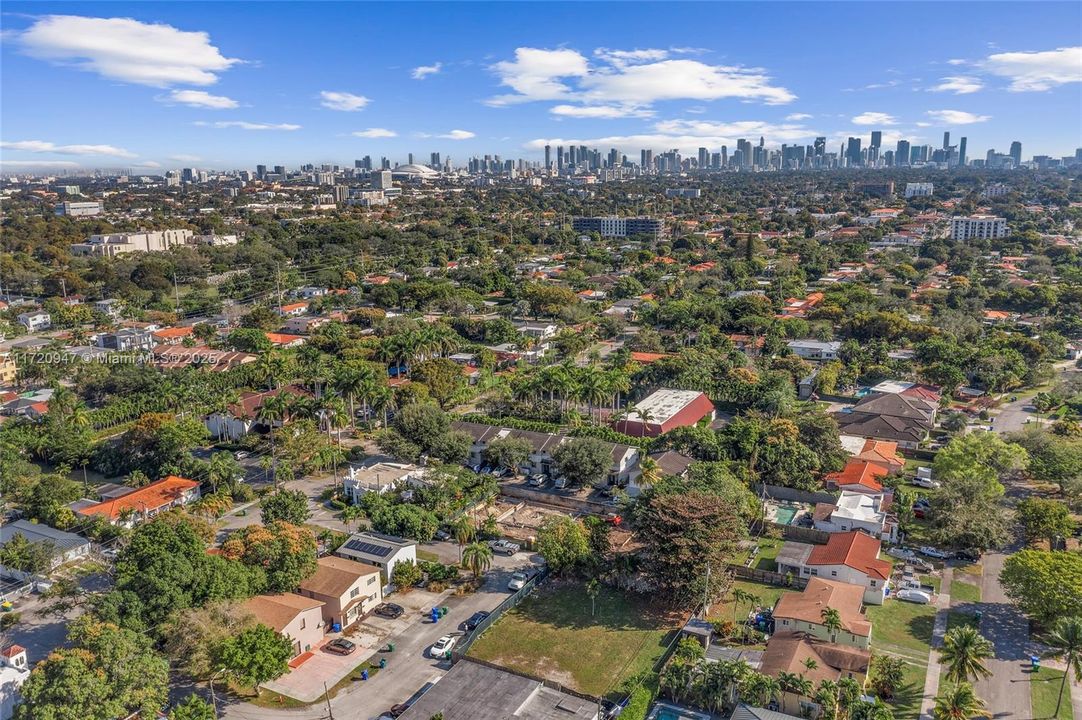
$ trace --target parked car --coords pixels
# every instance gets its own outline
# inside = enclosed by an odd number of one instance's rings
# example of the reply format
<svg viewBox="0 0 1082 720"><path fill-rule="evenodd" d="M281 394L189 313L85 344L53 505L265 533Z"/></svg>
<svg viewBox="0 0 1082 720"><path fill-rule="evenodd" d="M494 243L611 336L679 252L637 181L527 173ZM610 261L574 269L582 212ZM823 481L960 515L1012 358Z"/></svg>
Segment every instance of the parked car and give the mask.
<svg viewBox="0 0 1082 720"><path fill-rule="evenodd" d="M444 658L448 652L452 650L457 643L457 636L445 635L438 639L430 648L429 653L432 658Z"/></svg>
<svg viewBox="0 0 1082 720"><path fill-rule="evenodd" d="M408 710L410 706L405 703L400 703L391 707L389 711L385 714L393 718L397 718L404 714Z"/></svg>
<svg viewBox="0 0 1082 720"><path fill-rule="evenodd" d="M246 451L239 451L234 454L234 458L239 461L248 458L250 454Z"/></svg>
<svg viewBox="0 0 1082 720"><path fill-rule="evenodd" d="M559 489L563 489L569 486L569 482L566 477L560 476L555 479L553 484L555 488Z"/></svg>
<svg viewBox="0 0 1082 720"><path fill-rule="evenodd" d="M956 559L971 562L976 562L980 560L981 554L979 550L973 549L963 549L955 552L954 557Z"/></svg>
<svg viewBox="0 0 1082 720"><path fill-rule="evenodd" d="M547 480L547 478L544 474L538 473L531 475L528 479L528 483L530 486L539 487L544 485Z"/></svg>
<svg viewBox="0 0 1082 720"><path fill-rule="evenodd" d="M328 652L341 655L349 655L356 651L357 647L355 643L345 638L340 637L335 639L324 645L324 649Z"/></svg>
<svg viewBox="0 0 1082 720"><path fill-rule="evenodd" d="M923 505L919 505L913 504L912 509L915 518L922 519L926 517L927 512L929 508Z"/></svg>
<svg viewBox="0 0 1082 720"><path fill-rule="evenodd" d="M919 487L930 489L937 489L941 487L941 483L932 479L929 477L920 477L918 476L912 480L912 484Z"/></svg>
<svg viewBox="0 0 1082 720"><path fill-rule="evenodd" d="M400 617L404 612L404 610L401 606L394 603L385 603L378 605L374 612L377 615L388 618L393 619Z"/></svg>
<svg viewBox="0 0 1082 720"><path fill-rule="evenodd" d="M438 529L434 534L434 538L439 541L446 541L451 539L451 535L446 531L442 529Z"/></svg>
<svg viewBox="0 0 1082 720"><path fill-rule="evenodd" d="M516 554L520 549L519 545L506 540L501 539L499 540L493 540L488 543L493 552L499 554L503 554L509 556Z"/></svg>
<svg viewBox="0 0 1082 720"><path fill-rule="evenodd" d="M923 546L919 549L919 553L927 557L930 557L938 559L945 559L949 557L949 553L930 546Z"/></svg>
<svg viewBox="0 0 1082 720"><path fill-rule="evenodd" d="M521 590L525 585L531 579L532 575L525 571L517 571L512 575L507 587L513 591Z"/></svg>
<svg viewBox="0 0 1082 720"><path fill-rule="evenodd" d="M463 628L467 631L473 631L482 621L488 617L490 613L483 611L478 611L469 617L463 624Z"/></svg>
<svg viewBox="0 0 1082 720"><path fill-rule="evenodd" d="M932 599L930 594L922 590L910 588L904 588L899 590L895 593L895 597L899 600L920 604L930 604Z"/></svg>

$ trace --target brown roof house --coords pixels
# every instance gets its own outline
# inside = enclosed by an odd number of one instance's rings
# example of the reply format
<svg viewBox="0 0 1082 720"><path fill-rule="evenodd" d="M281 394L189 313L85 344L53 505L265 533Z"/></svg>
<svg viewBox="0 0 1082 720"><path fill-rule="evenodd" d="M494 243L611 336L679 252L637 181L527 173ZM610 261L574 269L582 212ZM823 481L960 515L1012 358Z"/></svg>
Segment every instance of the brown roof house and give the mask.
<svg viewBox="0 0 1082 720"><path fill-rule="evenodd" d="M320 645L324 639L323 602L318 600L291 593L282 593L273 595L257 595L244 602L243 607L254 616L258 622L275 630L291 641L293 645L293 657L312 650Z"/></svg>
<svg viewBox="0 0 1082 720"><path fill-rule="evenodd" d="M833 415L838 423L841 434L896 442L898 447L905 449L915 449L934 425L937 405L922 398L890 393L868 395L852 407L849 412L840 412Z"/></svg>
<svg viewBox="0 0 1082 720"><path fill-rule="evenodd" d="M322 602L322 617L325 624L331 627L337 625L339 629L346 628L374 609L383 600L380 568L340 557L329 556L318 559L316 572L299 585L299 594Z"/></svg>
<svg viewBox="0 0 1082 720"><path fill-rule="evenodd" d="M777 633L802 632L824 641L865 649L870 645L872 626L863 613L863 586L812 577L803 592L788 592L783 594L776 605L774 611ZM822 613L829 608L837 611L841 622L841 629L832 632L825 627Z"/></svg>
<svg viewBox="0 0 1082 720"><path fill-rule="evenodd" d="M778 632L771 638L762 656L759 672L775 678L784 673L803 676L817 687L822 680L836 682L843 678L852 678L863 687L871 657L868 650L825 642L803 632L782 632ZM823 709L810 698L791 692L782 692L780 710L798 717L818 717Z"/></svg>

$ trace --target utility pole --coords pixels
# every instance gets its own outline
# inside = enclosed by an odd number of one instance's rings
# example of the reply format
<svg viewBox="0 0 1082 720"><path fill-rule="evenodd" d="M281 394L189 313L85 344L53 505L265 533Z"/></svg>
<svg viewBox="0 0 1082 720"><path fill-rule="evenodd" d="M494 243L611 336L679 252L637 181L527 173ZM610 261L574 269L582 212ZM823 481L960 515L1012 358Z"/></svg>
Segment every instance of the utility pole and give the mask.
<svg viewBox="0 0 1082 720"><path fill-rule="evenodd" d="M327 688L327 683L324 681L323 685L325 690L325 699L327 707L328 716L329 720L334 720L332 708L330 702L329 696L329 692Z"/></svg>

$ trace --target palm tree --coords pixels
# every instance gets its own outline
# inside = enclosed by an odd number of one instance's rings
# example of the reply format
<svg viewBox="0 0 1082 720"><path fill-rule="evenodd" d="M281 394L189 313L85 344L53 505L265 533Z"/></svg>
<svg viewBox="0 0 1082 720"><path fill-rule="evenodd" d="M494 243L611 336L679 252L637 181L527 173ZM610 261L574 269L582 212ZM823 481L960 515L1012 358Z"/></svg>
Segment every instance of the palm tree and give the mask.
<svg viewBox="0 0 1082 720"><path fill-rule="evenodd" d="M972 686L966 682L947 687L936 697L932 715L934 720L970 720L985 712L986 708L982 700L977 697Z"/></svg>
<svg viewBox="0 0 1082 720"><path fill-rule="evenodd" d="M1042 657L1061 660L1067 663L1057 700L1056 710L1053 716L1058 717L1068 677L1073 672L1076 682L1082 682L1082 619L1076 617L1060 618L1045 641L1049 648Z"/></svg>
<svg viewBox="0 0 1082 720"><path fill-rule="evenodd" d="M830 633L832 643L837 642L837 634L843 627L840 614L837 609L826 607L821 612L822 624L826 630Z"/></svg>
<svg viewBox="0 0 1082 720"><path fill-rule="evenodd" d="M736 623L739 606L746 602L751 602L754 596L750 593L739 588L734 588L731 593L733 604L733 622Z"/></svg>
<svg viewBox="0 0 1082 720"><path fill-rule="evenodd" d="M357 505L348 505L342 512L342 519L346 526L348 532L352 524L364 514L361 506Z"/></svg>
<svg viewBox="0 0 1082 720"><path fill-rule="evenodd" d="M754 670L741 679L738 692L742 701L752 706L763 707L780 694L781 688L779 681L773 677L755 671Z"/></svg>
<svg viewBox="0 0 1082 720"><path fill-rule="evenodd" d="M460 565L463 559L463 548L474 539L476 532L475 526L468 517L462 516L455 521L452 526L453 534L459 546Z"/></svg>
<svg viewBox="0 0 1082 720"><path fill-rule="evenodd" d="M813 701L821 707L823 720L836 720L837 716L839 687L837 683L829 680L821 680L812 698Z"/></svg>
<svg viewBox="0 0 1082 720"><path fill-rule="evenodd" d="M984 661L994 656L994 649L991 643L974 628L970 626L955 627L946 633L940 653L940 659L947 669L946 678L952 682L960 684L974 679L990 677L991 673L984 665Z"/></svg>
<svg viewBox="0 0 1082 720"><path fill-rule="evenodd" d="M647 456L642 458L639 465L640 473L639 484L644 490L656 484L662 478L662 472L659 465L653 458Z"/></svg>
<svg viewBox="0 0 1082 720"><path fill-rule="evenodd" d="M278 394L264 398L258 411L258 416L261 422L267 425L271 445L272 465L277 465L275 425L285 419L288 411L286 398L280 393ZM276 474L275 479L276 484L278 479Z"/></svg>
<svg viewBox="0 0 1082 720"><path fill-rule="evenodd" d="M235 488L237 479L242 473L241 468L230 452L217 452L212 455L207 467L207 477L211 484L212 491L216 492L221 488L227 489L231 494Z"/></svg>
<svg viewBox="0 0 1082 720"><path fill-rule="evenodd" d="M472 572L476 580L479 579L482 573L486 571L491 565L493 557L493 552L487 543L479 542L473 542L465 547L462 554L464 563Z"/></svg>
<svg viewBox="0 0 1082 720"><path fill-rule="evenodd" d="M596 613L596 599L600 592L601 586L597 578L592 578L585 586L586 593L591 601L591 616L593 617Z"/></svg>

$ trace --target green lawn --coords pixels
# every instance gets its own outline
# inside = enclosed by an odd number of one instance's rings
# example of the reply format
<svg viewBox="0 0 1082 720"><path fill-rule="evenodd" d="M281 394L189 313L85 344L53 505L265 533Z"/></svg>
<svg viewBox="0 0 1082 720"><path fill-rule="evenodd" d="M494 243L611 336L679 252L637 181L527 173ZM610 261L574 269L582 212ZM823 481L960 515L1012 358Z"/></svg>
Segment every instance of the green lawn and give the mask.
<svg viewBox="0 0 1082 720"><path fill-rule="evenodd" d="M471 646L468 654L504 667L551 680L585 693L601 695L616 691L625 680L648 671L663 653L679 625L678 618L656 608L646 599L603 587L596 601L596 615L591 617L591 602L580 582L551 582L539 588L516 608L504 615Z"/></svg>
<svg viewBox="0 0 1082 720"><path fill-rule="evenodd" d="M1058 715L1054 715L1062 679L1063 672L1041 666L1039 672L1030 674L1031 686L1031 697L1033 717L1038 720L1055 718L1055 720L1073 720L1073 714L1071 706L1070 691L1069 685L1064 690L1063 701Z"/></svg>
<svg viewBox="0 0 1082 720"><path fill-rule="evenodd" d="M950 595L952 602L979 603L981 600L981 591L979 586L975 584L963 581L954 580L951 584L950 591Z"/></svg>
<svg viewBox="0 0 1082 720"><path fill-rule="evenodd" d="M733 584L732 590L742 590L758 598L756 605L773 608L783 593L789 591L796 591L791 589L741 580L736 580ZM742 619L751 608L748 603L742 603L735 609L732 599L732 591L729 595L710 609L709 619L733 620L734 608L737 612L737 620Z"/></svg>
<svg viewBox="0 0 1082 720"><path fill-rule="evenodd" d="M882 606L867 606L866 613L867 617L872 623L872 647L885 646L881 649L889 651L901 650L908 656L926 663L932 637L936 609L930 605L924 605L889 599Z"/></svg>
<svg viewBox="0 0 1082 720"><path fill-rule="evenodd" d="M777 565L776 558L783 542L782 540L762 540L759 545L759 551L752 565L755 569L767 571L777 571Z"/></svg>
<svg viewBox="0 0 1082 720"><path fill-rule="evenodd" d="M948 612L947 631L957 627L966 626L970 626L979 629L979 625L975 613L962 611L963 610L953 609Z"/></svg>
<svg viewBox="0 0 1082 720"><path fill-rule="evenodd" d="M926 674L926 666L907 662L904 666L903 684L896 690L894 698L888 703L892 709L896 720L918 720L922 701Z"/></svg>

